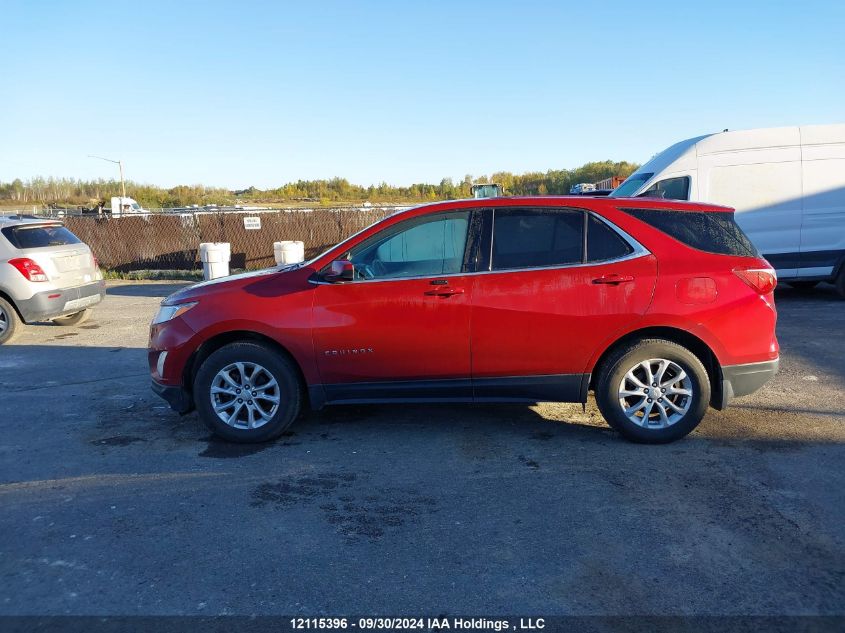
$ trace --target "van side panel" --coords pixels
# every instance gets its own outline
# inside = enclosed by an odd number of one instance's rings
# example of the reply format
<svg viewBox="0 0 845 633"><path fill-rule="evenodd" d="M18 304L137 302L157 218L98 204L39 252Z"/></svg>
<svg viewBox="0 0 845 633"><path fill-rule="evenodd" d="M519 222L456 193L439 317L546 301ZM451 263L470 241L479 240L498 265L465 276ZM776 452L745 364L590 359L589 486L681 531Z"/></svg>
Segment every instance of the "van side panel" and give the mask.
<svg viewBox="0 0 845 633"><path fill-rule="evenodd" d="M802 128L803 202L803 220L801 236L801 265L799 276L809 278L830 278L837 272L845 259L845 126L823 126L827 128L837 128L818 135L818 126Z"/></svg>
<svg viewBox="0 0 845 633"><path fill-rule="evenodd" d="M711 203L735 207L737 222L763 254L777 270L780 278L796 277L800 266L800 251L802 211L801 147L797 145L764 148L734 149L699 155L699 199Z"/></svg>

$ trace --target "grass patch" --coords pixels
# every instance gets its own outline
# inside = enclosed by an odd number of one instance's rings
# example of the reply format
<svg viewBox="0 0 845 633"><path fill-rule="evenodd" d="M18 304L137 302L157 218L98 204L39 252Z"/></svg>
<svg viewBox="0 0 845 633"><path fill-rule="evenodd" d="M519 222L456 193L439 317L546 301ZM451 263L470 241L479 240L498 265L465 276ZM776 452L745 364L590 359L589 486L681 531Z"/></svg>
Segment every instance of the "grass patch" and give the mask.
<svg viewBox="0 0 845 633"><path fill-rule="evenodd" d="M102 270L103 278L109 280L131 280L135 281L154 280L172 280L195 281L203 281L202 270L140 270L123 272L114 270Z"/></svg>

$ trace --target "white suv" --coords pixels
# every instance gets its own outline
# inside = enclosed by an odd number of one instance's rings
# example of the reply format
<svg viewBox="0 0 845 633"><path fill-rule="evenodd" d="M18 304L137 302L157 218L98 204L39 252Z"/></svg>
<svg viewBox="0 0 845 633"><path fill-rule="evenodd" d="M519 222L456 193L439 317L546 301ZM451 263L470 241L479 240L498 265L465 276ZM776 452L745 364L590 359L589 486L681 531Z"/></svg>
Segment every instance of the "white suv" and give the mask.
<svg viewBox="0 0 845 633"><path fill-rule="evenodd" d="M102 300L105 295L105 285L96 260L89 247L59 222L27 216L0 216L0 344L9 341L22 324L50 320L61 325L75 325L84 321L90 314L89 308Z"/></svg>

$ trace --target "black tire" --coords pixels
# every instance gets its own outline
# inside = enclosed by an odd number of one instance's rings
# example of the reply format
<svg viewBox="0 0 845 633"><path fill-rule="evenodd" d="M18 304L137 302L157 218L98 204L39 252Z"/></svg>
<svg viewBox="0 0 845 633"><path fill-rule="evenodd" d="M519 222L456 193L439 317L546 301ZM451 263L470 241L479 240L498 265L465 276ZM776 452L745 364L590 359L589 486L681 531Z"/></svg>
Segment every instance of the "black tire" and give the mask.
<svg viewBox="0 0 845 633"><path fill-rule="evenodd" d="M20 330L23 325L15 308L4 298L0 296L0 345L11 341Z"/></svg>
<svg viewBox="0 0 845 633"><path fill-rule="evenodd" d="M676 343L661 339L645 339L623 346L611 353L600 369L595 391L598 407L608 424L629 440L641 443L668 443L686 436L700 423L709 405L711 391L707 371L701 362L691 351ZM620 387L626 374L640 363L652 359L664 359L673 363L685 372L691 385L691 396L670 396L684 408L689 397L689 407L679 420L661 428L648 428L649 422L642 426L629 419L620 403ZM629 402L633 407L644 396L634 396ZM658 418L655 422L659 422L659 413L653 412Z"/></svg>
<svg viewBox="0 0 845 633"><path fill-rule="evenodd" d="M72 326L79 325L88 320L92 313L92 309L86 309L79 312L67 316L54 318L52 321L56 324L62 326Z"/></svg>
<svg viewBox="0 0 845 633"><path fill-rule="evenodd" d="M792 281L787 283L793 288L799 291L808 291L814 289L819 283L819 281Z"/></svg>
<svg viewBox="0 0 845 633"><path fill-rule="evenodd" d="M277 437L293 423L301 410L303 389L297 369L291 360L281 353L261 344L252 342L235 342L227 345L215 351L204 360L196 375L193 386L193 397L200 418L215 435L230 441L242 443L255 443L268 441ZM248 363L260 366L278 383L278 389L270 393L280 400L273 412L273 405L264 401L264 409L271 415L269 420L256 428L249 428L232 426L223 421L214 410L211 388L216 376L225 368L236 363ZM243 389L243 402L235 413L234 395L218 395L217 397L233 403L233 408L224 412L232 411L237 418L235 424L246 424L247 412L248 390ZM254 376L241 377L236 369L227 374L251 388L250 381ZM259 396L255 401L258 407Z"/></svg>

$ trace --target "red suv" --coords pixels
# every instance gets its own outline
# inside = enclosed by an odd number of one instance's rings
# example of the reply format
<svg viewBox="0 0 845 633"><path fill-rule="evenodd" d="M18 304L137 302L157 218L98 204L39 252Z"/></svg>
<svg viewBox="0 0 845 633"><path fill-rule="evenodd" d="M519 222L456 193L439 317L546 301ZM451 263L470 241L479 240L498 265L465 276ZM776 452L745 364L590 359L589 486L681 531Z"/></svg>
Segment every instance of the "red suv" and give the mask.
<svg viewBox="0 0 845 633"><path fill-rule="evenodd" d="M149 357L154 389L180 414L195 408L214 433L232 441L253 442L273 439L292 423L306 403L317 410L327 404L391 402L586 402L590 388L607 423L631 440L660 443L682 438L696 427L710 405L721 410L732 397L752 393L776 373L779 359L774 301L775 273L736 224L731 208L647 199L539 197L452 201L406 210L375 224L307 263L243 274L190 286L165 299L151 326Z"/></svg>

